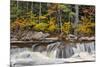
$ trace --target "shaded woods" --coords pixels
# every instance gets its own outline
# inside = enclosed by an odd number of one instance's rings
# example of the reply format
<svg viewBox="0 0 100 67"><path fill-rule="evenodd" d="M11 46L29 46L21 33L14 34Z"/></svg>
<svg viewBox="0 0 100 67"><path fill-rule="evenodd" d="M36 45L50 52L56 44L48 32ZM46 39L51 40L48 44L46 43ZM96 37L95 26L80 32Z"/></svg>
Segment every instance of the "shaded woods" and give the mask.
<svg viewBox="0 0 100 67"><path fill-rule="evenodd" d="M79 37L77 38L82 37L88 37L95 36L95 7L91 5L92 6L80 5L64 4L54 3L50 3L34 2L27 2L17 1L11 0L11 6L10 4L11 8L11 39L12 37L15 41L16 39L19 40L24 40L26 36L27 37L31 37L30 38L26 38L26 40L30 39L33 36L33 39L35 39L37 38L34 38L35 34L40 33L44 34L44 35L48 33L50 35L44 36L44 38L47 37L58 37L60 39L67 39L65 38L69 36L67 35L71 35Z"/></svg>

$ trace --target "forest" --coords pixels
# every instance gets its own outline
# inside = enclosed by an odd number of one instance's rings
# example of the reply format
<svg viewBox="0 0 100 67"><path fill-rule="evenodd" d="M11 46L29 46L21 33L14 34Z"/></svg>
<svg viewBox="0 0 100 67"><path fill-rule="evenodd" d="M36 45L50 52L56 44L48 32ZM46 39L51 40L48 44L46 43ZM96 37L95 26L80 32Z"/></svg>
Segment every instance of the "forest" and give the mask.
<svg viewBox="0 0 100 67"><path fill-rule="evenodd" d="M36 32L49 33L49 37L55 37L57 36L61 38L62 36L62 38L66 37L71 34L72 35L79 37L77 38L82 37L90 37L95 36L95 6L91 5L85 5L69 4L57 3L53 3L37 2L31 2L11 0L11 3L10 7L11 5L10 11L11 9L11 18L10 16L11 22L10 21L11 27L11 38L15 38L13 39L17 40L15 39L16 37L18 41L19 40L24 36L27 36L23 34L27 34L28 36L28 32ZM30 37L32 36L29 33ZM28 40L27 37L26 38L26 40Z"/></svg>

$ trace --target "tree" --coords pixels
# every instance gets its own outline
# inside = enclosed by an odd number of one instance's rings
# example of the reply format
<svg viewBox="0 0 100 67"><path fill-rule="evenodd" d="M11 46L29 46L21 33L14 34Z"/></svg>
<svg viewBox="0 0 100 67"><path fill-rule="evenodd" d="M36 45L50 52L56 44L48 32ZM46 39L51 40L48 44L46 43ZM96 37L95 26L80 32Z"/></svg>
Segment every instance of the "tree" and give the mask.
<svg viewBox="0 0 100 67"><path fill-rule="evenodd" d="M62 30L66 35L67 33L67 35L71 33L72 27L71 22L65 22L63 25Z"/></svg>
<svg viewBox="0 0 100 67"><path fill-rule="evenodd" d="M95 23L94 22L90 22L92 21L90 20L85 17L84 18L83 17L80 25L79 23L76 30L79 35L85 36L89 36L94 35L95 31Z"/></svg>

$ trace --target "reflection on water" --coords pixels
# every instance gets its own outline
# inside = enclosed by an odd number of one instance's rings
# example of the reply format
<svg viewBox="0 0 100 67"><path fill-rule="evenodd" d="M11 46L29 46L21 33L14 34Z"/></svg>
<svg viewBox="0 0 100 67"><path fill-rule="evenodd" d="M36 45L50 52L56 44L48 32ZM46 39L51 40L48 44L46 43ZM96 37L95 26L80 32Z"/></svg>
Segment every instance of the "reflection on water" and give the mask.
<svg viewBox="0 0 100 67"><path fill-rule="evenodd" d="M49 44L46 46L44 46L33 44L32 48L12 48L11 51L11 65L25 65L23 66L31 65L44 64L48 64L63 63L72 62L87 61L95 61L95 44L94 42L80 43L74 43L64 44L60 42L56 42L56 43Z"/></svg>

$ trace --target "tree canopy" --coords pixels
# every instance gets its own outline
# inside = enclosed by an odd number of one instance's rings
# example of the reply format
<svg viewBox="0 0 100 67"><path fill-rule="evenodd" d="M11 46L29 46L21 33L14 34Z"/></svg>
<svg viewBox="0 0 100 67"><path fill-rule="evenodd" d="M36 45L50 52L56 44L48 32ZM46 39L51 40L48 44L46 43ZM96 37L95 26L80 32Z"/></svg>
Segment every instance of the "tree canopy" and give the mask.
<svg viewBox="0 0 100 67"><path fill-rule="evenodd" d="M51 3L35 2L18 1L11 0L11 28L12 31L21 30L25 30L27 29L36 31L40 31L54 33L61 33L63 32L65 34L73 34L77 35L75 33L82 35L94 35L95 33L95 7L92 5L89 6L85 5L75 5L69 4L55 3Z"/></svg>

